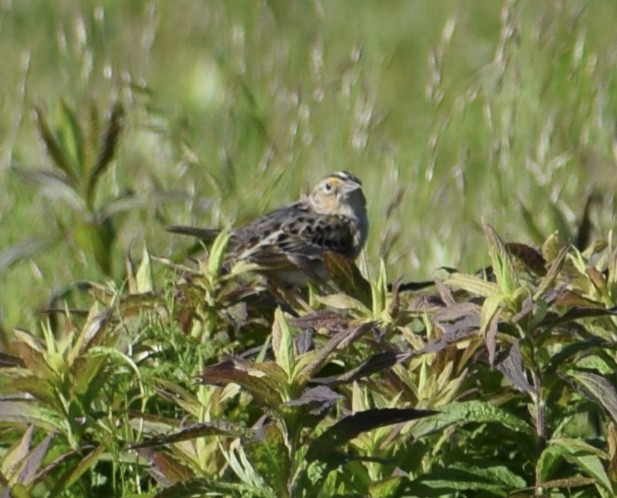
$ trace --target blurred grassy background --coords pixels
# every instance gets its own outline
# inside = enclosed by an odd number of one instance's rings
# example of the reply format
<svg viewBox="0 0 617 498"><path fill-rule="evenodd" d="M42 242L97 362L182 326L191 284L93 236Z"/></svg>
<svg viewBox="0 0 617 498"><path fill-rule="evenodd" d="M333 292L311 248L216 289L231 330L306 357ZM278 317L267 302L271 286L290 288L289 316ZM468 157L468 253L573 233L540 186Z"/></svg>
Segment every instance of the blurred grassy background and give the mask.
<svg viewBox="0 0 617 498"><path fill-rule="evenodd" d="M0 148L0 302L3 324L31 326L39 317L35 313L53 290L76 279L106 279L72 240L69 228L75 219L65 200L25 180L19 171L52 168L31 115L34 105L39 105L62 134L62 100L86 123L91 102L106 111L116 95L126 107L126 125L114 164L103 180L102 191L111 198L131 189L136 194L134 207L114 221L119 236L112 248L116 281L121 283L123 258L129 250L139 255L144 242L152 253L165 256L188 243L163 232L166 223L193 223L212 227L252 217L296 197L324 174L344 168L361 176L370 203L371 233L366 256L371 269L384 257L391 278L428 279L436 267L447 265L471 271L487 262L479 224L483 220L493 225L505 239L536 244L557 228L569 238L581 217L589 193L596 192L598 201L591 215L599 234L606 235L614 219L616 90L615 86L617 3L567 0L473 1L430 0L374 2L180 0L176 2L136 1L3 0L0 4ZM37 251L16 251L14 245L26 239L36 242L51 231L61 238Z"/></svg>

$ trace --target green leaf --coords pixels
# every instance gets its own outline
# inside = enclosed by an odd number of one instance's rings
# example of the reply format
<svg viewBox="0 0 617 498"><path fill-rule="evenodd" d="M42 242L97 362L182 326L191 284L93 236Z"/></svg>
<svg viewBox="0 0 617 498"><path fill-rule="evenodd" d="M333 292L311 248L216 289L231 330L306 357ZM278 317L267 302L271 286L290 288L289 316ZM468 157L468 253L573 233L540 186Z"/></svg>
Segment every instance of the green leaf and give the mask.
<svg viewBox="0 0 617 498"><path fill-rule="evenodd" d="M493 366L496 348L496 340L497 326L501 309L503 302L502 296L496 295L498 296L491 296L485 299L480 314L480 327L479 332L485 339L486 346L489 354L489 364Z"/></svg>
<svg viewBox="0 0 617 498"><path fill-rule="evenodd" d="M78 181L75 170L71 164L70 160L63 149L57 138L53 135L43 112L39 107L35 107L35 117L39 132L47 148L47 150L55 166L65 173L74 188L77 187Z"/></svg>
<svg viewBox="0 0 617 498"><path fill-rule="evenodd" d="M390 477L372 483L369 487L370 497L373 498L389 498L393 496L398 496L397 491L407 482L407 478L403 477Z"/></svg>
<svg viewBox="0 0 617 498"><path fill-rule="evenodd" d="M244 449L239 440L235 440L230 445L228 451L223 451L223 455L226 459L230 467L239 479L245 484L260 492L254 496L261 496L271 498L277 498L277 496L271 488L267 485L263 479L257 472L252 464L249 460Z"/></svg>
<svg viewBox="0 0 617 498"><path fill-rule="evenodd" d="M540 283L533 297L534 301L538 300L541 297L548 291L550 291L562 268L566 257L570 248L570 245L566 245L561 249L556 257L552 262L546 274Z"/></svg>
<svg viewBox="0 0 617 498"><path fill-rule="evenodd" d="M460 273L451 273L444 282L447 286L462 290L479 296L486 297L501 295L500 287L496 284L472 275Z"/></svg>
<svg viewBox="0 0 617 498"><path fill-rule="evenodd" d="M280 308L277 308L274 315L274 322L272 328L272 346L277 364L286 372L290 380L294 368L295 362L293 335L291 328L284 314Z"/></svg>
<svg viewBox="0 0 617 498"><path fill-rule="evenodd" d="M67 104L64 100L61 103L60 113L58 121L58 133L64 152L70 159L75 168L75 172L80 175L84 175L84 147L82 131L79 122L75 113Z"/></svg>
<svg viewBox="0 0 617 498"><path fill-rule="evenodd" d="M232 233L228 230L224 230L218 234L218 235L214 241L210 253L207 266L209 275L216 275L220 274L226 254L226 249Z"/></svg>
<svg viewBox="0 0 617 498"><path fill-rule="evenodd" d="M1 392L6 393L10 393L25 392L30 394L35 398L50 407L60 410L61 407L58 401L54 387L52 383L37 376L28 376L15 379L10 383L2 387Z"/></svg>
<svg viewBox="0 0 617 498"><path fill-rule="evenodd" d="M23 424L27 425L32 424L40 428L49 432L66 428L64 419L58 420L58 413L43 407L38 403L30 401L22 401L0 400L0 421L15 424Z"/></svg>
<svg viewBox="0 0 617 498"><path fill-rule="evenodd" d="M489 255L497 283L502 293L509 295L513 293L517 285L516 278L510 255L505 245L492 227L487 224L483 224L484 231L488 244Z"/></svg>
<svg viewBox="0 0 617 498"><path fill-rule="evenodd" d="M12 498L32 498L32 496L24 485L18 483L10 487L10 495L8 495Z"/></svg>
<svg viewBox="0 0 617 498"><path fill-rule="evenodd" d="M55 237L45 236L24 239L10 246L4 247L0 252L0 274L6 271L14 265L22 261L30 259L37 254L46 250L56 239Z"/></svg>
<svg viewBox="0 0 617 498"><path fill-rule="evenodd" d="M261 441L244 441L243 446L250 460L261 477L276 493L277 497L283 497L288 495L287 486L288 484L287 479L291 471L291 465L289 456L289 452L279 426L275 424L267 424L261 432Z"/></svg>
<svg viewBox="0 0 617 498"><path fill-rule="evenodd" d="M104 134L101 141L98 155L96 161L88 178L86 193L87 202L89 206L93 205L95 189L98 181L111 163L116 151L121 132L123 127L124 110L121 102L115 102L112 107Z"/></svg>
<svg viewBox="0 0 617 498"><path fill-rule="evenodd" d="M150 255L146 247L144 246L142 257L141 261L136 273L136 281L137 287L136 291L139 293L147 293L154 290L154 285Z"/></svg>
<svg viewBox="0 0 617 498"><path fill-rule="evenodd" d="M494 423L506 428L518 434L520 439L527 437L531 440L535 440L535 430L526 422L498 407L488 402L475 401L457 402L451 403L441 408L439 413L427 419L420 420L413 425L412 432L415 437L420 437L437 432L441 432L446 428L453 425L471 423Z"/></svg>
<svg viewBox="0 0 617 498"><path fill-rule="evenodd" d="M505 467L479 467L473 466L459 467L453 466L446 469L426 473L408 484L407 490L415 490L414 496L431 496L458 495L458 492L463 492L465 496L473 496L477 493L483 496L482 491L489 492L488 496L498 496L505 497L514 489L523 487L526 483L524 479L512 473Z"/></svg>
<svg viewBox="0 0 617 498"><path fill-rule="evenodd" d="M596 482L596 486L601 485L604 490L613 493L613 488L600 457L606 458L609 456L597 448L577 439L560 438L551 440L544 452L553 452L555 456L561 457L580 468L582 472L593 478ZM543 466L541 476L545 479L550 476L545 475L546 466Z"/></svg>
<svg viewBox="0 0 617 498"><path fill-rule="evenodd" d="M99 268L107 275L111 275L112 263L112 245L116 234L114 229L110 223L85 221L81 223L76 224L73 229L73 235L76 245L87 255L93 257Z"/></svg>

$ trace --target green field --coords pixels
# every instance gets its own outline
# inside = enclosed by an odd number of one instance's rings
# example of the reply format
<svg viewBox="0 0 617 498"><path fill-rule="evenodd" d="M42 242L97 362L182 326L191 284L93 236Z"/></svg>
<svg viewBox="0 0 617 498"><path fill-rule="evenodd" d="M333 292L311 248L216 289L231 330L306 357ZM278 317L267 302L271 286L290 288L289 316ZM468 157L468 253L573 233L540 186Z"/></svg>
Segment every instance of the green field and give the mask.
<svg viewBox="0 0 617 498"><path fill-rule="evenodd" d="M16 328L29 330L51 357L70 350L96 314L108 306L129 322L126 337L114 333L94 347L91 375L107 379L96 396L77 382L74 398L59 396L57 387L33 393L67 409L43 421L5 420L0 427L0 486L18 482L13 464L20 439L24 455L52 430L58 447L39 462L41 468L65 453L98 455L73 475L59 464L48 476L14 489L14 496L114 496L163 493L165 484L145 475L145 459L105 438L135 441L144 435L127 413L136 410L167 420L255 422L257 410L243 397L230 409L217 397L232 396L233 388L195 387L191 379L221 356L263 344L273 326L282 342L290 334L281 315L259 314L256 337L243 337L243 328L228 317L214 268L208 268L202 296L186 299L200 309L200 330L149 315L161 306L142 297L155 289L171 316L179 308L168 260L184 264L192 242L164 232L171 223L226 228L296 199L327 173L346 169L361 177L368 200L371 229L366 249L358 264L373 290L351 285L342 290L368 306L350 315L361 323L384 321L383 335L396 351L418 350L440 335L412 296L397 317L388 308L398 297L386 291L385 282L445 279L443 267L460 270L466 277L447 283L456 301L482 306L478 332L490 355L496 354L488 339L500 316L498 345L513 347L512 330L520 330L526 382L543 372L549 357L593 336L607 349L577 364L567 353L568 372L547 365L550 384L530 394L530 403L497 388L506 382L493 368L473 366L480 345L448 352L443 358L407 365L410 398L401 393L401 408L443 409L453 418L461 416L453 401L496 405L504 413L482 412L466 436L480 439L486 417L518 432L521 419L537 423L541 397L566 410L551 412L552 430L563 429L557 449L542 453L551 437L541 434L543 448L509 467L508 455L495 450L496 469L470 495L455 478L439 473L450 463L471 458L481 469L491 452L465 453L449 434L416 427L414 437L430 435L409 478L427 475L457 484L440 488L423 480L421 491L392 491L392 496L506 496L505 490L528 489L544 480L571 480L552 496L611 496L617 473L615 407L580 392L599 392L613 400L616 324L603 314L613 306L613 223L615 212L617 141L617 3L597 0L498 1L394 0L383 2L338 1L181 1L7 0L0 3L0 307L1 352L20 357L29 354L12 343L30 344ZM195 442L194 454L181 447L177 475L247 484L223 450L206 437ZM592 319L587 335L552 338L525 350L532 327L558 327L541 315L520 327L521 306L531 294L536 308L572 319ZM315 495L285 483L302 496L363 496L362 482L387 478L378 462L353 461L351 473ZM500 239L542 248L547 267L554 263L555 279L520 277ZM396 407L394 390L359 383L345 393L355 406ZM410 456L413 446L387 447L394 434L372 437L368 431L356 452L385 459ZM373 346L370 340L337 360L340 368L356 365ZM218 492L220 496L253 496L255 489L208 488L204 481L190 493ZM500 290L480 284L470 274L492 263ZM76 430L72 422L79 410L103 412L94 426ZM346 308L316 291L307 298L312 309ZM537 302L551 287L557 294L574 285L575 300ZM566 394L555 387L574 370L587 373L570 384L587 386ZM12 364L0 385L7 397L9 379L31 378ZM160 363L142 365L139 354L151 348ZM73 310L71 320L45 313L49 308ZM120 302L132 294L142 296L130 312ZM47 358L34 377L60 367ZM15 424L25 434L28 426L38 428L26 439L14 437ZM558 250L573 241L565 267ZM93 436L96 424L107 427L106 437ZM369 496L390 496L386 485ZM287 295L282 299L297 312L297 302ZM287 361L274 344L276 362ZM464 355L448 367L448 355ZM604 241L580 255L594 239ZM580 309L602 309L597 317ZM277 490L265 470L263 480Z"/></svg>

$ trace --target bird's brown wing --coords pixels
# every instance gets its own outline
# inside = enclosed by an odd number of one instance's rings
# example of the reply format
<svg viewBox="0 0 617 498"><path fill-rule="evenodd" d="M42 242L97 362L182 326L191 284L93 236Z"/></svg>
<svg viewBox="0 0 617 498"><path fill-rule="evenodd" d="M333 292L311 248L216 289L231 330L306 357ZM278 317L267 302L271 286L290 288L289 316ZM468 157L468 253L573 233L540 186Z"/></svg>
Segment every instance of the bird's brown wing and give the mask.
<svg viewBox="0 0 617 498"><path fill-rule="evenodd" d="M321 258L324 252L333 251L350 257L354 252L354 242L351 221L347 218L336 215L323 215L307 212L298 212L295 217L287 217L281 222L271 227L264 226L260 236L251 240L245 239L238 245L236 253L237 259L244 259L268 267L283 267L287 266L300 258L308 261Z"/></svg>

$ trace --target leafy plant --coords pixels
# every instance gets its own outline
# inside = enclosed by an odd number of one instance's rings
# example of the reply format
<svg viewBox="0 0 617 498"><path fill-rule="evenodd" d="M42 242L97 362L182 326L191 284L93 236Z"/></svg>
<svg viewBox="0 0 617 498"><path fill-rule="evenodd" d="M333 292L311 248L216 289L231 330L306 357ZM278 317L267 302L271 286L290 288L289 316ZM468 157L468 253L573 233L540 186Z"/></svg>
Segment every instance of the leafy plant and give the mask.
<svg viewBox="0 0 617 498"><path fill-rule="evenodd" d="M98 107L93 102L89 106L86 125L82 125L75 110L63 102L60 108L56 127L52 128L45 113L40 107L36 107L34 112L37 126L52 165L52 169L16 169L23 178L35 184L42 194L50 199L55 225L48 225L46 234L36 237L31 237L3 250L0 270L5 270L14 263L32 256L52 243L69 238L77 250L91 258L105 275L111 275L113 271L112 265L113 247L117 234L117 228L114 222L120 215L138 204L138 200L134 193L128 191L102 199L101 179L110 168L116 154L124 123L124 108L118 100L111 105L108 115L103 121L100 117Z"/></svg>

